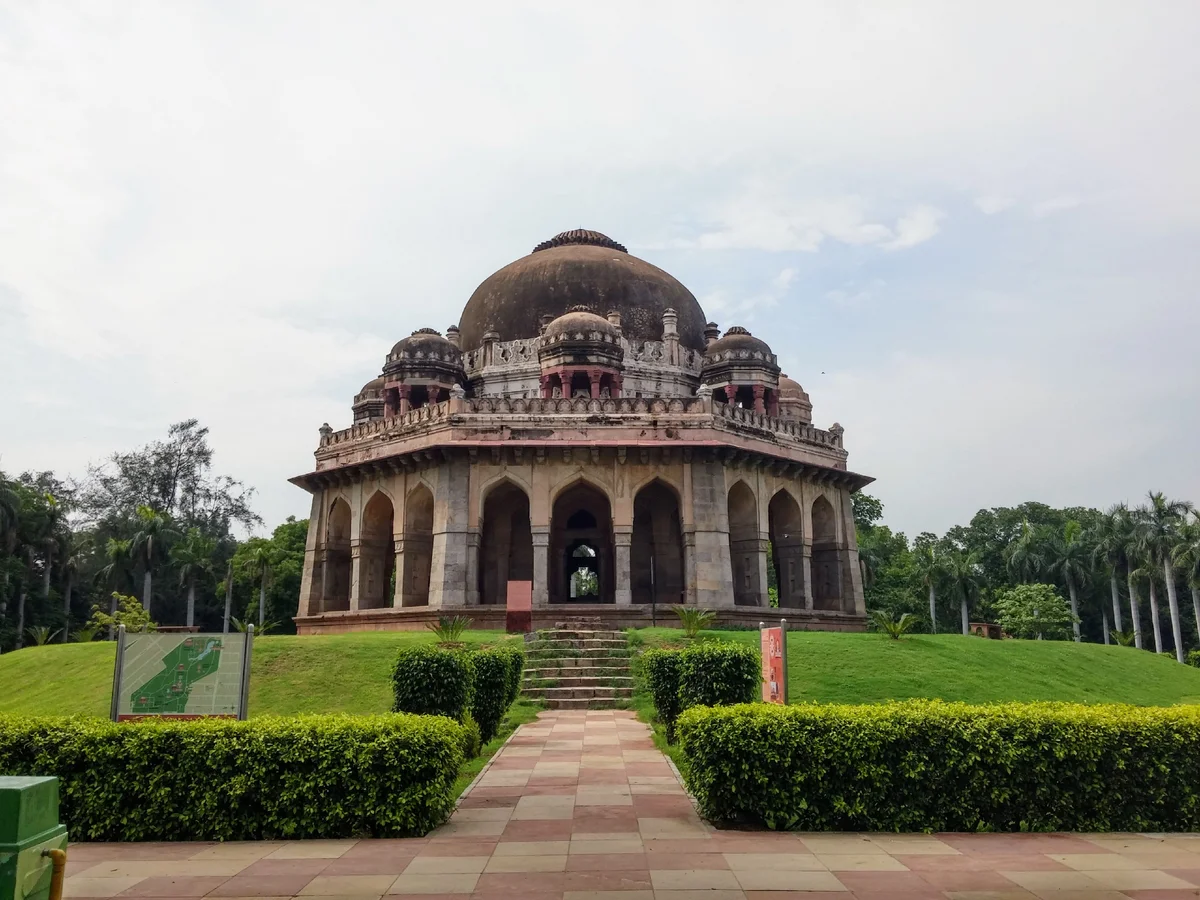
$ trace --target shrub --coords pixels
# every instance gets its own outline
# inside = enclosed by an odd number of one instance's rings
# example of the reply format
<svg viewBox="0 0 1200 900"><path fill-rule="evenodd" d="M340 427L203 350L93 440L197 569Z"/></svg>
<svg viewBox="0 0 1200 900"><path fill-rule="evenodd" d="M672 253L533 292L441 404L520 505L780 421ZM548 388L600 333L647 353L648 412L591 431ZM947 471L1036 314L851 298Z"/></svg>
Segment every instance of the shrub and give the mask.
<svg viewBox="0 0 1200 900"><path fill-rule="evenodd" d="M895 618L892 612L885 610L876 610L871 613L872 624L881 632L887 634L890 638L897 640L914 628L918 622L917 617L910 613L902 613L899 618Z"/></svg>
<svg viewBox="0 0 1200 900"><path fill-rule="evenodd" d="M479 756L483 742L480 727L471 714L467 713L462 723L463 734L461 744L464 760L472 760Z"/></svg>
<svg viewBox="0 0 1200 900"><path fill-rule="evenodd" d="M1185 659L1188 665L1198 668L1200 668L1200 650L1189 651Z"/></svg>
<svg viewBox="0 0 1200 900"><path fill-rule="evenodd" d="M711 610L705 610L694 607L682 606L676 606L674 608L687 638L695 638L701 630L710 626L716 620L716 612Z"/></svg>
<svg viewBox="0 0 1200 900"><path fill-rule="evenodd" d="M1040 636L1047 640L1067 640L1071 635L1074 618L1066 601L1058 595L1052 585L1042 584L1023 584L1001 592L997 598L998 621L1005 633L1017 638L1034 639Z"/></svg>
<svg viewBox="0 0 1200 900"><path fill-rule="evenodd" d="M463 652L424 645L402 648L393 667L394 711L445 716L461 721L470 707L473 682L473 665L469 655Z"/></svg>
<svg viewBox="0 0 1200 900"><path fill-rule="evenodd" d="M855 831L1194 831L1200 828L1200 709L1193 707L1151 708L1043 703L972 706L923 700L865 706L809 705L782 707L760 704L688 709L677 723L688 786L706 816L719 821L754 821L776 829Z"/></svg>
<svg viewBox="0 0 1200 900"><path fill-rule="evenodd" d="M431 622L426 623L426 629L432 632L437 637L439 644L458 645L463 634L470 626L472 620L466 616L440 616L436 624Z"/></svg>
<svg viewBox="0 0 1200 900"><path fill-rule="evenodd" d="M520 695L525 665L525 655L519 641L506 641L496 646L493 650L504 655L509 666L506 705L511 705Z"/></svg>
<svg viewBox="0 0 1200 900"><path fill-rule="evenodd" d="M113 841L252 840L422 835L443 821L453 807L453 786L462 761L463 727L445 718L406 715L263 717L243 722L213 719L192 721L149 720L117 724L100 719L0 716L0 775L56 775L60 780L61 815L74 840Z"/></svg>
<svg viewBox="0 0 1200 900"><path fill-rule="evenodd" d="M652 649L643 653L640 659L641 670L644 682L651 695L658 720L663 723L668 741L674 742L675 722L681 710L679 695L679 670L681 651L673 650Z"/></svg>
<svg viewBox="0 0 1200 900"><path fill-rule="evenodd" d="M512 669L509 656L504 652L493 649L476 651L471 655L474 677L474 683L470 708L471 715L478 724L481 740L485 743L496 735L500 721L509 705L508 698Z"/></svg>
<svg viewBox="0 0 1200 900"><path fill-rule="evenodd" d="M681 652L679 667L679 693L681 708L686 709L692 706L710 706L751 702L759 697L762 671L759 653L756 649L740 644L722 642L691 647Z"/></svg>

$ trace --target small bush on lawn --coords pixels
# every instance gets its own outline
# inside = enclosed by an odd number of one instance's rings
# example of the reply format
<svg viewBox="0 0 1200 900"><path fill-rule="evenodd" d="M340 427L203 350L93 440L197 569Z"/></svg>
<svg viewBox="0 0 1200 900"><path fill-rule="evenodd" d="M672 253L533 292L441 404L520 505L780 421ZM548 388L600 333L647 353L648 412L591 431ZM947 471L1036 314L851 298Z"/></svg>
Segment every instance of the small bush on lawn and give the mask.
<svg viewBox="0 0 1200 900"><path fill-rule="evenodd" d="M444 820L453 807L453 786L463 759L463 727L446 718L408 715L264 717L242 722L226 720L111 722L98 719L0 716L0 775L54 775L60 779L61 814L73 840L108 841L262 840L423 835Z"/></svg>
<svg viewBox="0 0 1200 900"><path fill-rule="evenodd" d="M508 663L509 670L506 701L506 705L511 705L517 699L520 694L525 665L525 654L519 642L510 640L497 645L493 650L504 655Z"/></svg>
<svg viewBox="0 0 1200 900"><path fill-rule="evenodd" d="M644 681L651 695L659 721L663 723L668 741L674 742L675 722L681 710L679 695L679 665L681 652L676 650L650 649L641 655L640 664Z"/></svg>
<svg viewBox="0 0 1200 900"><path fill-rule="evenodd" d="M740 644L722 642L691 647L681 652L679 670L679 688L681 709L699 705L709 706L751 702L759 697L762 672L759 653L753 648Z"/></svg>
<svg viewBox="0 0 1200 900"><path fill-rule="evenodd" d="M981 706L923 701L861 706L823 705L778 706L755 704L685 710L677 724L688 787L706 816L719 821L756 821L776 829L855 831L1112 831L1167 832L1200 830L1200 707L1151 708L1043 703Z"/></svg>
<svg viewBox="0 0 1200 900"><path fill-rule="evenodd" d="M490 741L497 732L500 721L509 705L508 699L512 669L509 655L496 649L479 650L472 654L474 681L471 704L471 715L478 724L482 743Z"/></svg>
<svg viewBox="0 0 1200 900"><path fill-rule="evenodd" d="M461 743L464 760L469 761L479 756L483 742L480 727L471 714L467 713L462 723L463 734Z"/></svg>
<svg viewBox="0 0 1200 900"><path fill-rule="evenodd" d="M1200 668L1200 650L1193 650L1188 652L1187 656L1185 658L1188 665L1198 668Z"/></svg>
<svg viewBox="0 0 1200 900"><path fill-rule="evenodd" d="M445 716L461 722L470 707L474 677L471 655L464 652L423 645L418 645L401 649L393 668L394 711Z"/></svg>

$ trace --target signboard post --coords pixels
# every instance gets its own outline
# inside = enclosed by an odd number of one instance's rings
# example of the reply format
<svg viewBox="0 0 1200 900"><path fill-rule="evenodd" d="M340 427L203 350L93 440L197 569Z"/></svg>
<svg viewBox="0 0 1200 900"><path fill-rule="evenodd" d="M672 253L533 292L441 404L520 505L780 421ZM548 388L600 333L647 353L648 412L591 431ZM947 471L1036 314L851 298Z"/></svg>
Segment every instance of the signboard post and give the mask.
<svg viewBox="0 0 1200 900"><path fill-rule="evenodd" d="M786 619L780 619L780 626L768 628L760 621L760 637L762 668L762 701L767 703L786 704L788 692L787 677L787 649L786 640L787 634Z"/></svg>
<svg viewBox="0 0 1200 900"><path fill-rule="evenodd" d="M510 634L524 634L532 631L532 581L508 581L507 586L506 611L506 632Z"/></svg>
<svg viewBox="0 0 1200 900"><path fill-rule="evenodd" d="M119 627L110 716L114 722L146 717L181 718L221 717L243 719L247 718L251 651L254 627L249 625L244 635L189 633L127 633L123 625Z"/></svg>

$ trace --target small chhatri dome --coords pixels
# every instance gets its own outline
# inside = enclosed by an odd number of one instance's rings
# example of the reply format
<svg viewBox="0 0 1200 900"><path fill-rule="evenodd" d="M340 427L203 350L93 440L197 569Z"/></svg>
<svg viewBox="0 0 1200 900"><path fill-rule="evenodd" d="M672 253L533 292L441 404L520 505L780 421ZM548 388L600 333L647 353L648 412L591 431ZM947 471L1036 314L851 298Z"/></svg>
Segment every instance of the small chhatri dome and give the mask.
<svg viewBox="0 0 1200 900"><path fill-rule="evenodd" d="M559 233L549 240L541 242L533 248L533 253L561 246L574 245L596 246L616 250L624 253L628 252L626 247L603 234L592 230L584 229L576 229Z"/></svg>
<svg viewBox="0 0 1200 900"><path fill-rule="evenodd" d="M577 339L582 340L594 340L593 335L597 335L598 339L608 342L615 342L620 334L618 328L607 319L596 314L587 305L575 305L568 312L552 320L545 328L544 339L548 341Z"/></svg>
<svg viewBox="0 0 1200 900"><path fill-rule="evenodd" d="M458 348L435 329L424 327L412 332L410 336L399 341L393 346L390 356L405 352L411 353L418 350L431 351L436 354L458 354Z"/></svg>
<svg viewBox="0 0 1200 900"><path fill-rule="evenodd" d="M733 326L726 331L724 336L709 345L705 352L705 357L713 357L719 354L734 352L741 358L746 358L755 354L760 354L769 361L773 361L774 357L770 347L766 342L753 336L746 328L739 326Z"/></svg>
<svg viewBox="0 0 1200 900"><path fill-rule="evenodd" d="M383 376L379 376L365 384L356 396L355 400L365 399L382 395L384 388L385 380Z"/></svg>

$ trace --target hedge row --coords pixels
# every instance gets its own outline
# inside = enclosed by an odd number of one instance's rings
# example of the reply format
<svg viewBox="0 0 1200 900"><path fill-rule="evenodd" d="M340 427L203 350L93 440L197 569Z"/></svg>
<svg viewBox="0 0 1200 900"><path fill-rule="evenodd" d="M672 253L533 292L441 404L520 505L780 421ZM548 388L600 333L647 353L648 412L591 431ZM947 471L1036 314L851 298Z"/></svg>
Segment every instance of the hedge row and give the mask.
<svg viewBox="0 0 1200 900"><path fill-rule="evenodd" d="M119 724L92 719L0 716L0 774L57 776L60 780L61 814L73 840L132 841L237 840L402 836L423 834L443 821L454 806L453 784L463 761L463 727L445 718L406 715L265 717L243 722L216 719L187 721L151 720Z"/></svg>
<svg viewBox="0 0 1200 900"><path fill-rule="evenodd" d="M658 720L664 725L668 741L674 741L676 719L683 710L696 705L711 706L752 702L760 694L761 666L759 653L749 646L733 643L715 642L697 645L681 650L651 649L642 654L640 665L644 681L654 703Z"/></svg>
<svg viewBox="0 0 1200 900"><path fill-rule="evenodd" d="M1200 831L1200 707L1149 708L1045 703L972 706L925 700L864 706L806 705L783 707L760 704L688 709L677 723L687 784L706 817L719 821L756 821L775 829L854 831Z"/></svg>
<svg viewBox="0 0 1200 900"><path fill-rule="evenodd" d="M394 711L445 716L467 724L469 729L476 725L481 742L487 742L494 737L504 713L519 695L525 657L517 642L509 641L491 648L472 652L427 645L408 647L400 651L393 668ZM473 752L467 751L468 757L478 754L478 741Z"/></svg>

